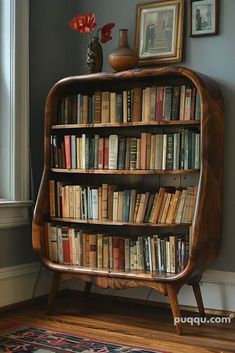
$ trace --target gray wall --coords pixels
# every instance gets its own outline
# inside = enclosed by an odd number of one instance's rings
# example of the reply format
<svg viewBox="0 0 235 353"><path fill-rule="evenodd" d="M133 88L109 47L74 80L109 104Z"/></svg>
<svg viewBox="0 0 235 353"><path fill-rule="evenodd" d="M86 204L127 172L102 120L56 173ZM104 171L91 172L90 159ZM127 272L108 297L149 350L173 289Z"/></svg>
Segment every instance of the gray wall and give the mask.
<svg viewBox="0 0 235 353"><path fill-rule="evenodd" d="M35 261L36 257L32 250L31 239L31 232L30 227L23 227L8 229L0 229L0 267L12 266L26 263Z"/></svg>
<svg viewBox="0 0 235 353"><path fill-rule="evenodd" d="M51 86L59 79L66 76L77 73L78 42L71 36L72 32L68 26L68 22L75 12L75 4L74 0L30 0L30 22L29 26L30 30L30 113L30 148L33 176L33 180L35 192L37 192L42 172L43 158L43 150L44 106L47 94ZM32 251L31 238L31 223L29 226L17 228L0 230L0 267L11 266L36 261L38 256ZM74 54L74 48L76 48L76 57Z"/></svg>
<svg viewBox="0 0 235 353"><path fill-rule="evenodd" d="M52 85L58 80L67 76L77 74L78 51L79 43L78 38L73 38L73 31L69 28L68 23L75 11L75 0L30 0L30 95L30 128L31 154L34 184L34 187L37 192L41 176L43 160L43 148L44 108L46 97Z"/></svg>
<svg viewBox="0 0 235 353"><path fill-rule="evenodd" d="M132 47L134 42L136 0L101 0L97 1L91 0L76 1L72 0L30 0L31 15L30 26L30 119L31 149L35 186L37 190L41 174L43 150L42 151L44 106L46 96L51 85L60 78L69 75L85 73L85 55L87 39L86 35L73 32L68 26L68 22L76 13L94 12L97 16L97 25L101 26L108 22L116 22L113 35L113 40L104 45L104 71L112 71L107 62L108 53L118 44L118 28L129 28L129 42ZM186 8L185 23L185 60L179 64L206 74L217 81L223 92L225 104L225 172L224 195L224 216L223 241L220 253L212 268L218 270L235 271L234 251L235 245L235 232L233 224L235 212L235 140L234 135L235 127L234 110L233 105L235 101L235 66L234 62L235 52L234 38L235 32L235 23L234 19L235 9L235 0L221 0L220 23L219 35L199 38L190 38L188 24L189 15Z"/></svg>

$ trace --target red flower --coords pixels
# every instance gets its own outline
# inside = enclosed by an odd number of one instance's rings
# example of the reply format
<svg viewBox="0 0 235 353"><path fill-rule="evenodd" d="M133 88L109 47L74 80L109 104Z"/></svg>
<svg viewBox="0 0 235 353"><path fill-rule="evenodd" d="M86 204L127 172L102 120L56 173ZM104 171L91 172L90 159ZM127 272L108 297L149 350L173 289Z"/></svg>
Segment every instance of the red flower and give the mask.
<svg viewBox="0 0 235 353"><path fill-rule="evenodd" d="M96 18L95 14L91 13L86 13L88 14L80 15L76 15L69 23L70 26L73 30L78 31L82 33L89 33L97 26L96 23Z"/></svg>
<svg viewBox="0 0 235 353"><path fill-rule="evenodd" d="M102 43L105 43L112 39L112 35L111 31L115 24L113 23L108 23L104 25L101 29L101 39L100 39Z"/></svg>
<svg viewBox="0 0 235 353"><path fill-rule="evenodd" d="M97 27L96 21L96 17L94 13L86 13L88 14L80 15L76 15L69 23L69 25L72 29L81 33L88 33L89 37L89 41L91 41L91 34L90 34L93 29ZM97 35L95 36L99 37L99 32L101 32L101 36L100 41L103 43L105 43L112 39L111 31L115 24L113 23L107 23L102 27L97 30Z"/></svg>

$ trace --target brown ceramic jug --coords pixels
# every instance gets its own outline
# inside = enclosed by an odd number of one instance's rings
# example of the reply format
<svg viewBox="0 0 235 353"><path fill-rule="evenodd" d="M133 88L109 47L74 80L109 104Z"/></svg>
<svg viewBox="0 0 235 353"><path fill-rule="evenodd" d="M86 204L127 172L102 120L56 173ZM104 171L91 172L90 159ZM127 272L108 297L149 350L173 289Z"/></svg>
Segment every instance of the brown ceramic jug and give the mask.
<svg viewBox="0 0 235 353"><path fill-rule="evenodd" d="M126 29L120 29L119 32L119 44L117 48L113 50L111 54L109 56L108 61L110 65L114 70L118 71L122 71L134 68L137 64L138 60L138 56L136 51L130 48L128 42L128 30Z"/></svg>

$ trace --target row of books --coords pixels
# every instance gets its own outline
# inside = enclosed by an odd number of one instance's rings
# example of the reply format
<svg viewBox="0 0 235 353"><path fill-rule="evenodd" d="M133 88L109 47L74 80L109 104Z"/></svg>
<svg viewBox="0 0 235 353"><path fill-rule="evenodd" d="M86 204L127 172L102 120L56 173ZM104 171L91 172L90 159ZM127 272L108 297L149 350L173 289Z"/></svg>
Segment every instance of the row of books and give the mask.
<svg viewBox="0 0 235 353"><path fill-rule="evenodd" d="M183 223L190 224L193 218L197 192L197 186L192 186L181 190L169 187L161 187L158 192L154 193L140 191L136 189L119 189L114 185L103 184L98 186L65 185L59 181L49 180L50 213L51 217L76 219L81 220L111 221L118 222L155 223L169 224L174 223L179 224Z"/></svg>
<svg viewBox="0 0 235 353"><path fill-rule="evenodd" d="M138 137L125 137L114 134L104 137L97 134L90 136L83 134L81 136L73 135L57 136L59 135L51 135L51 167L69 169L99 169L122 170L155 170L199 169L200 165L200 134L190 129L186 129L182 128L180 132L173 133L153 134L144 132Z"/></svg>
<svg viewBox="0 0 235 353"><path fill-rule="evenodd" d="M126 236L122 236L102 234L91 234L78 228L65 226L56 225L52 223L46 223L46 229L48 253L47 255L51 261L63 264L68 264L86 267L94 269L104 269L116 271L160 271L170 273L177 273L182 271L186 267L188 260L190 248L189 241L189 235L178 235L160 236L156 235L148 236L139 236L136 238L130 238Z"/></svg>
<svg viewBox="0 0 235 353"><path fill-rule="evenodd" d="M179 120L199 120L201 114L200 101L200 97L196 88L183 85L177 85L155 86L145 87L134 87L133 89L114 92L104 91L106 92L97 91L92 94L73 94L62 97L60 106L59 119L59 124L83 124L106 123L141 122Z"/></svg>

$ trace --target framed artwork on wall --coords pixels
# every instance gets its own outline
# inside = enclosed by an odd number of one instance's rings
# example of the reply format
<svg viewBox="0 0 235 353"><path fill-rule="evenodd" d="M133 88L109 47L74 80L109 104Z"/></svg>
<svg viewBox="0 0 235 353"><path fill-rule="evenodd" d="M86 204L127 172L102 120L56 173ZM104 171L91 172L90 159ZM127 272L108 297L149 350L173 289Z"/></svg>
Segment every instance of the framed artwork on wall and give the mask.
<svg viewBox="0 0 235 353"><path fill-rule="evenodd" d="M135 45L139 58L139 65L143 65L163 63L179 62L182 58L183 28L184 6L184 0L159 0L152 3L148 3L138 4L136 8L136 26Z"/></svg>
<svg viewBox="0 0 235 353"><path fill-rule="evenodd" d="M219 0L191 0L190 5L190 36L194 37L195 36L205 36L214 35L218 34L218 12Z"/></svg>

